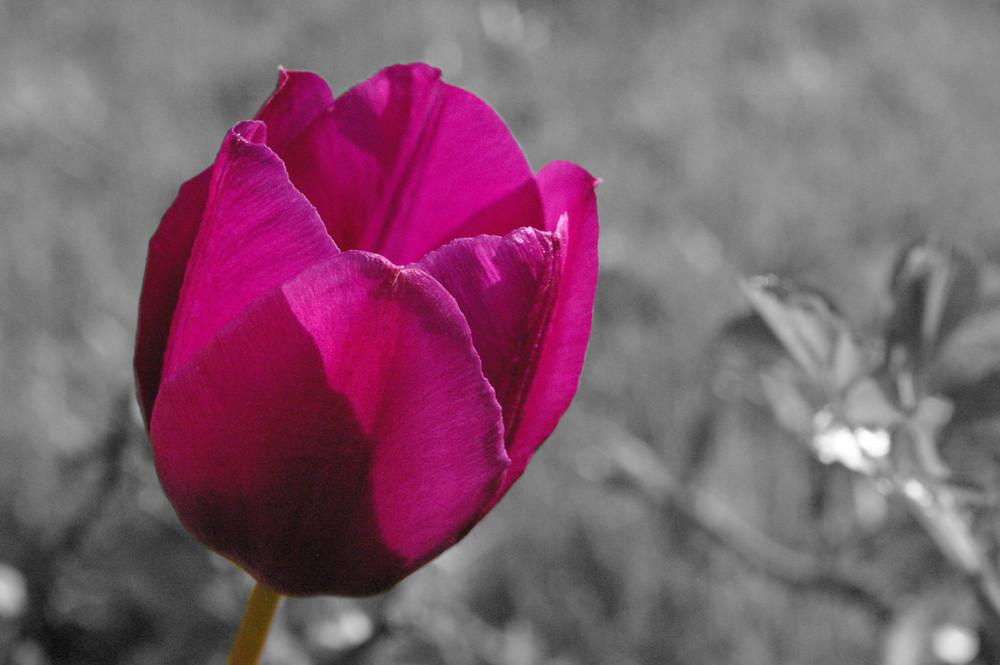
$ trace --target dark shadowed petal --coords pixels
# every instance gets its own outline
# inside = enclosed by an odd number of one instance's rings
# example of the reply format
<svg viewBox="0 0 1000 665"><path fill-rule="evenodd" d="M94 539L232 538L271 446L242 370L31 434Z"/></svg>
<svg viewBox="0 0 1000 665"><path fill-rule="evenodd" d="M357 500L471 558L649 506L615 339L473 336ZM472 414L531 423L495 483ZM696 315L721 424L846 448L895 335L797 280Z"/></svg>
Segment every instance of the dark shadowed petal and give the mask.
<svg viewBox="0 0 1000 665"><path fill-rule="evenodd" d="M482 360L484 374L493 386L504 413L505 436L509 446L513 432L517 431L523 402L532 379L557 291L561 263L559 239L556 234L523 227L504 237L484 236L456 240L426 256L414 266L427 272L440 282L455 298L471 329L474 344Z"/></svg>
<svg viewBox="0 0 1000 665"><path fill-rule="evenodd" d="M164 375L174 371L255 298L271 288L293 277L307 267L339 253L312 206L290 183L282 163L264 143L264 125L257 121L238 124L227 136L215 165L203 220L192 249L172 326L164 367Z"/></svg>
<svg viewBox="0 0 1000 665"><path fill-rule="evenodd" d="M146 423L148 423L159 386L171 324L182 284L186 267L205 207L212 169L210 168L181 186L177 198L165 214L159 227L150 240L146 269L140 300L135 359L135 367L140 406Z"/></svg>
<svg viewBox="0 0 1000 665"><path fill-rule="evenodd" d="M276 152L280 152L314 119L334 101L328 84L320 77L310 72L280 70L277 89L265 103L254 118L267 124L267 145Z"/></svg>
<svg viewBox="0 0 1000 665"><path fill-rule="evenodd" d="M151 435L161 482L187 527L210 547L237 562L273 590L293 595L316 594L365 595L385 590L460 538L495 495L508 461L502 443L501 413L472 346L469 331L453 299L425 272L398 268L374 255L352 251L320 263L255 301L175 374L165 379L152 416Z"/></svg>
<svg viewBox="0 0 1000 665"><path fill-rule="evenodd" d="M545 228L559 234L562 264L558 282L558 291L537 358L531 385L523 402L521 419L508 442L508 453L512 459L504 490L521 474L537 447L551 434L576 392L590 332L598 269L598 221L594 189L597 184L595 178L580 167L568 162L558 161L543 168L537 176L545 212Z"/></svg>
<svg viewBox="0 0 1000 665"><path fill-rule="evenodd" d="M329 111L320 116L281 153L294 183L316 206L339 247L376 251L398 264L409 263L456 236L459 226L471 236L486 232L503 234L523 225L522 210L532 208L531 221L538 219L530 168L505 124L486 104L470 93L440 82L440 72L425 65L400 65L388 68L339 97Z"/></svg>

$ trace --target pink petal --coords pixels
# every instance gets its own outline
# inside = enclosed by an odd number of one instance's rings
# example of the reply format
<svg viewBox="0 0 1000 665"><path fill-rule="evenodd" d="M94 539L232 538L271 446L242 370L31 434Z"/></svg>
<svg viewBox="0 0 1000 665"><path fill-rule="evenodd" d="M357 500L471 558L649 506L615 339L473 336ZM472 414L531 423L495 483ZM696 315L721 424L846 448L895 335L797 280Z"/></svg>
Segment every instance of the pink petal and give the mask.
<svg viewBox="0 0 1000 665"><path fill-rule="evenodd" d="M568 162L554 162L541 171L537 178L543 199L545 232L523 227L503 238L487 236L457 240L433 252L414 265L435 277L453 294L468 322L486 374L503 408L506 444L512 462L494 504L523 472L535 450L549 437L576 392L590 331L597 275L597 243L598 233L594 178L581 168Z"/></svg>
<svg viewBox="0 0 1000 665"><path fill-rule="evenodd" d="M558 292L550 316L530 387L523 402L521 420L512 436L508 432L508 452L511 462L503 492L520 476L535 450L552 432L576 393L590 332L598 270L598 222L595 193L596 179L578 165L558 160L543 168L537 176L545 211L545 228L558 233L563 263L558 282Z"/></svg>
<svg viewBox="0 0 1000 665"><path fill-rule="evenodd" d="M159 227L150 240L146 269L140 298L135 364L139 400L145 421L148 424L159 387L164 359L173 316L183 281L185 270L204 210L213 169L209 168L182 185L176 199L164 216Z"/></svg>
<svg viewBox="0 0 1000 665"><path fill-rule="evenodd" d="M544 229L544 216L537 182L532 178L509 192L502 198L479 210L443 238L437 247L459 238L471 238L481 235L503 236L510 232L513 227L530 227Z"/></svg>
<svg viewBox="0 0 1000 665"><path fill-rule="evenodd" d="M400 264L409 263L456 236L457 229L479 218L483 227L464 229L469 236L485 232L502 234L540 219L537 204L533 204L530 167L503 121L476 96L439 81L440 72L425 65L400 65L388 68L344 94L282 153L293 182L316 206L337 246L375 251ZM522 221L523 214L499 216L497 209L533 209L528 222Z"/></svg>
<svg viewBox="0 0 1000 665"><path fill-rule="evenodd" d="M437 279L455 298L470 327L474 345L482 360L484 374L493 387L503 410L507 444L511 442L511 434L517 431L528 387L534 374L547 323L557 292L561 260L559 235L523 227L504 237L484 236L456 240L429 254L414 265Z"/></svg>
<svg viewBox="0 0 1000 665"><path fill-rule="evenodd" d="M150 240L148 258L141 299L135 362L140 404L147 424L158 391L168 336L188 261L205 208L212 171L211 167L183 185L176 199L164 216L157 231ZM274 151L283 148L294 136L334 101L329 88L321 78L312 73L281 70L276 90L256 116L268 125L268 144Z"/></svg>
<svg viewBox="0 0 1000 665"><path fill-rule="evenodd" d="M227 135L214 169L203 220L192 248L167 347L164 373L169 374L178 368L222 327L259 295L293 277L307 267L338 253L312 206L289 182L283 164L263 142L265 129L262 122L247 122L239 125Z"/></svg>
<svg viewBox="0 0 1000 665"><path fill-rule="evenodd" d="M500 487L506 466L500 408L482 374L467 328L452 298L431 277L414 269L400 269L368 253L349 252L320 263L255 301L163 385L153 413L151 436L162 484L186 526L211 548L235 561L272 589L291 595L316 594L365 595L383 591L454 543L468 530Z"/></svg>
<svg viewBox="0 0 1000 665"><path fill-rule="evenodd" d="M276 152L280 152L311 122L334 101L329 86L321 77L309 72L280 70L278 84L275 91L262 107L254 118L267 124L267 145Z"/></svg>

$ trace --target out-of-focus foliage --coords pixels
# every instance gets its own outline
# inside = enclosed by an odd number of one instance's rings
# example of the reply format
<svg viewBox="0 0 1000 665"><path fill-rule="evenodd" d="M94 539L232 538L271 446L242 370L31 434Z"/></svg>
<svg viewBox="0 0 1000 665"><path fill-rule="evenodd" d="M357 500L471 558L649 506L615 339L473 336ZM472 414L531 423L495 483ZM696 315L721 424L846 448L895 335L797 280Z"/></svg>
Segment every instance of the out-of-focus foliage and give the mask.
<svg viewBox="0 0 1000 665"><path fill-rule="evenodd" d="M248 590L245 577L189 539L162 498L131 403L130 356L146 241L183 178L213 160L219 137L269 94L279 66L315 70L340 89L395 61L427 60L500 110L535 166L566 157L601 177L602 267L594 334L578 400L526 476L460 547L386 596L361 603L326 598L286 602L268 646L267 662L820 664L888 660L887 653L935 654L923 637L958 647L977 610L933 542L907 512L838 466L822 464L773 419L757 370L782 351L760 321L736 319L747 309L736 276L771 272L823 287L864 338L882 317L886 282L901 243L930 232L996 260L1000 203L1000 8L991 0L803 0L544 1L442 0L271 3L260 1L2 0L0 9L0 489L0 660L16 664L221 662ZM932 347L935 354L957 353L950 421L969 425L954 436L988 436L1000 391L977 358L992 358L991 321L970 315L962 348ZM997 488L996 461L960 445L939 451L951 469L968 469L977 486ZM918 363L935 328L899 324L898 341ZM895 267L900 288L928 269L916 261ZM960 386L977 382L977 400L960 399ZM930 308L950 312L947 298Z"/></svg>
<svg viewBox="0 0 1000 665"><path fill-rule="evenodd" d="M967 663L980 653L979 633L985 637L984 649L994 654L1000 644L1000 574L995 557L999 550L1000 488L996 483L998 434L993 427L999 407L992 403L992 386L997 380L1000 321L988 293L989 279L999 269L941 242L920 242L902 250L891 275L889 311L882 330L865 340L855 337L850 323L820 294L772 277L747 280L743 286L757 314L785 353L760 366L762 387L777 421L797 436L822 462L843 464L870 483L869 488L906 506L968 586L967 596L978 600L978 615L962 624L949 623L947 615L925 622L923 634L948 628L947 641L938 647ZM889 662L924 662L922 654L903 656L913 646L904 641L888 650Z"/></svg>

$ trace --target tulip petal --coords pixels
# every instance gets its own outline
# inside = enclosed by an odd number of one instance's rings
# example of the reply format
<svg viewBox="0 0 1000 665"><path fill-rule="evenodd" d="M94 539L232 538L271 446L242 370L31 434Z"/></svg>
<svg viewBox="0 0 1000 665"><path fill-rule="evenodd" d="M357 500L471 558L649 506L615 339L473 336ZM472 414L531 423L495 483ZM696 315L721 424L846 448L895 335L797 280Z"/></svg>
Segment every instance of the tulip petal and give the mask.
<svg viewBox="0 0 1000 665"><path fill-rule="evenodd" d="M315 74L308 72L280 70L278 84L275 91L262 107L254 118L267 124L267 145L279 153L311 122L334 101L329 87L323 79Z"/></svg>
<svg viewBox="0 0 1000 665"><path fill-rule="evenodd" d="M545 166L537 175L545 212L545 228L558 234L563 262L558 281L558 293L555 299L531 384L523 403L523 414L515 432L508 436L508 453L512 459L503 492L520 476L535 450L552 432L576 393L590 333L598 270L597 242L599 233L595 191L597 180L584 169L570 162L558 161Z"/></svg>
<svg viewBox="0 0 1000 665"><path fill-rule="evenodd" d="M517 430L527 389L531 382L557 291L561 261L559 235L530 228L521 228L504 237L488 236L458 239L430 253L413 266L427 272L442 284L456 300L469 325L475 347L483 363L483 372L493 387L503 410L507 444L511 444L511 434Z"/></svg>
<svg viewBox="0 0 1000 665"><path fill-rule="evenodd" d="M146 267L139 307L135 361L136 378L140 405L146 423L148 423L159 388L171 324L184 277L186 267L205 207L212 171L211 167L182 185L177 197L162 219L159 227L150 240Z"/></svg>
<svg viewBox="0 0 1000 665"><path fill-rule="evenodd" d="M508 461L502 444L502 415L472 345L470 333L453 299L437 282L419 270L398 268L376 255L348 252L318 264L254 301L181 369L165 379L153 411L151 437L162 484L186 526L207 545L238 563L270 588L289 595L325 594L366 595L384 591L463 536L497 492Z"/></svg>
<svg viewBox="0 0 1000 665"><path fill-rule="evenodd" d="M596 180L582 168L568 162L553 162L536 176L543 201L545 232L523 227L501 239L489 236L457 240L431 253L414 265L438 279L454 296L467 319L486 374L504 410L505 438L511 464L495 503L525 469L534 452L552 432L576 392L589 337L598 266L597 257L598 224L594 191Z"/></svg>
<svg viewBox="0 0 1000 665"><path fill-rule="evenodd" d="M273 152L263 143L265 128L261 122L245 122L233 129L224 142L214 169L203 220L192 248L167 347L164 374L173 372L256 297L296 275L307 267L339 252L312 206L289 182L284 166Z"/></svg>
<svg viewBox="0 0 1000 665"><path fill-rule="evenodd" d="M532 207L532 220L541 218L534 203L530 167L503 121L483 102L468 92L440 82L440 72L425 65L396 65L348 91L279 154L289 166L292 181L314 204L340 248L374 251L399 264L408 264L456 236L456 229L478 219L483 225L481 229L464 228L464 234L475 235L486 232L503 234L525 224L524 217L496 213L503 209Z"/></svg>
<svg viewBox="0 0 1000 665"><path fill-rule="evenodd" d="M182 285L188 260L205 209L213 168L210 167L181 186L178 196L166 213L150 241L148 257L141 298L135 363L140 405L147 424L158 391L170 327ZM276 90L262 107L256 117L267 125L267 141L272 150L281 150L310 122L334 101L329 86L313 73L281 70Z"/></svg>

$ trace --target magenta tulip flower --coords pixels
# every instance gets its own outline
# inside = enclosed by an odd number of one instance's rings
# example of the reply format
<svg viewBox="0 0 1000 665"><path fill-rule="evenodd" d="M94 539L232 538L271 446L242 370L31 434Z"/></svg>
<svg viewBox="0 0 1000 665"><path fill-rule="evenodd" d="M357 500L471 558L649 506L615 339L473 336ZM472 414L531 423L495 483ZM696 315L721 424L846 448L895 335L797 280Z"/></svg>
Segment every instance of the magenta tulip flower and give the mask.
<svg viewBox="0 0 1000 665"><path fill-rule="evenodd" d="M323 80L310 73L282 71L277 89L254 119L230 130L212 167L183 185L151 241L141 300L135 363L140 401L162 486L186 527L201 541L280 594L368 595L385 591L463 537L507 491L551 432L575 394L589 335L598 263L595 179L577 165L556 161L534 174L501 119L478 97L440 81L438 71L424 65L392 66L335 100Z"/></svg>

